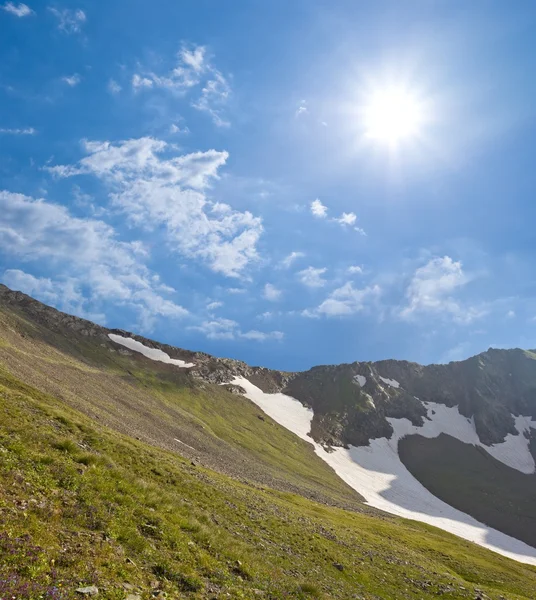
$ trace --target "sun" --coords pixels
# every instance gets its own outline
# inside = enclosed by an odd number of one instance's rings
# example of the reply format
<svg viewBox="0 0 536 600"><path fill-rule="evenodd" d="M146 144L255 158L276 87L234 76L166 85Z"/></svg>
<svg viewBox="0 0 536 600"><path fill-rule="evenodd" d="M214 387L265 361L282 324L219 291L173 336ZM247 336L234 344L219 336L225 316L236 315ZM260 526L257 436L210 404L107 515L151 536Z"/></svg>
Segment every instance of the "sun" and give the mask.
<svg viewBox="0 0 536 600"><path fill-rule="evenodd" d="M425 108L423 103L416 94L401 86L391 86L371 91L362 106L362 125L367 139L393 147L417 137L421 134L425 119Z"/></svg>

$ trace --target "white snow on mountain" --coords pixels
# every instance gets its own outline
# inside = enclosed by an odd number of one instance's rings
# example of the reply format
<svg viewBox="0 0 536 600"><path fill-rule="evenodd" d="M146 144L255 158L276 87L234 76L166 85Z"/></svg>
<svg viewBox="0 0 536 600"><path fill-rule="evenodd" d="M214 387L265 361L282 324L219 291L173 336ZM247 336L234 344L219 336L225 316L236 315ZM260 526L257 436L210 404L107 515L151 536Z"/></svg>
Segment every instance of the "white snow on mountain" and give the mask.
<svg viewBox="0 0 536 600"><path fill-rule="evenodd" d="M506 556L524 563L536 565L536 549L518 540L489 527L438 499L416 480L401 462L398 453L398 441L405 435L416 433L430 437L435 437L443 432L469 443L475 443L475 434L473 422L460 415L457 409L430 403L426 404L431 421L426 421L424 427L415 427L406 419L389 419L395 431L391 439L383 438L372 440L367 447L335 448L329 453L319 444L315 443L309 435L313 411L305 407L295 399L280 393L267 394L244 378L236 376L231 383L239 385L246 391L246 396L278 423L313 445L316 454L331 466L341 478L364 497L369 505L396 515L430 524ZM515 459L516 447L522 448L521 439L515 439L513 443L508 438L494 454L507 464L528 467L528 461ZM519 431L527 427L536 427L536 422L519 418L515 420ZM526 438L521 434L512 438Z"/></svg>
<svg viewBox="0 0 536 600"><path fill-rule="evenodd" d="M354 379L360 386L360 387L364 387L364 386L366 383L366 377L362 375L356 375L355 374Z"/></svg>
<svg viewBox="0 0 536 600"><path fill-rule="evenodd" d="M196 365L194 363L190 363L177 359L173 359L166 353L159 349L154 348L150 348L138 341L132 338L127 338L114 334L108 334L109 338L116 343L141 354L152 360L174 365L183 368L190 368Z"/></svg>
<svg viewBox="0 0 536 600"><path fill-rule="evenodd" d="M393 379L385 378L381 376L379 378L385 383L393 387L398 389L400 386L399 382Z"/></svg>

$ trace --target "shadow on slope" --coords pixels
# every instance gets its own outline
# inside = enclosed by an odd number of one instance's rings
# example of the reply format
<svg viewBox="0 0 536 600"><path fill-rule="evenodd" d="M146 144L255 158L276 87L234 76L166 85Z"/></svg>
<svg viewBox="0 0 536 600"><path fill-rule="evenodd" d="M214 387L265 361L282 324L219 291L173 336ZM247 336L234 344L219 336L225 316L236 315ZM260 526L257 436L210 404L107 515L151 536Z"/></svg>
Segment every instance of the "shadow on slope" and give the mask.
<svg viewBox="0 0 536 600"><path fill-rule="evenodd" d="M488 454L485 450L461 442L453 437L441 434L438 438L429 439L419 436L409 436L399 441L399 454L402 462L417 480L421 482L432 494L458 509L473 516L479 521L536 547L536 476L524 474L505 465Z"/></svg>

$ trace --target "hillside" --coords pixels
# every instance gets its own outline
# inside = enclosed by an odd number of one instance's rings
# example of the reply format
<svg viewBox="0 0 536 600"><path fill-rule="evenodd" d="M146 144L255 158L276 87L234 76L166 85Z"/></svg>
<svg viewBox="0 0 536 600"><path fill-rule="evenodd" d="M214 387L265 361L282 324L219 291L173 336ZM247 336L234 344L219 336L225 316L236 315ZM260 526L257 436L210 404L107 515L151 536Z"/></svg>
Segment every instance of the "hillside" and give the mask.
<svg viewBox="0 0 536 600"><path fill-rule="evenodd" d="M17 292L0 287L0 395L2 431L0 442L0 508L5 526L0 538L0 598L79 597L75 589L96 585L102 598L148 597L249 598L350 598L383 599L443 597L450 598L532 598L536 583L536 568L514 561L428 525L391 516L363 503L358 487L336 475L341 452L360 452L359 448L337 446L349 430L365 432L356 416L359 411L396 430L399 426L392 412L412 417L416 428L432 420L429 412L404 399L412 393L399 388L419 385L392 364L368 363L317 368L305 374L281 373L165 346L126 332L107 329L59 312ZM290 390L311 422L312 439L278 424L278 407L286 409ZM164 352L172 363L151 359L127 347L133 338L149 349ZM528 370L519 386L529 388L533 371ZM362 451L369 452L380 438L367 439ZM355 421L345 418L355 397ZM527 391L522 408L530 407L531 397ZM307 382L308 398L299 397ZM311 373L320 381L312 386Z"/></svg>

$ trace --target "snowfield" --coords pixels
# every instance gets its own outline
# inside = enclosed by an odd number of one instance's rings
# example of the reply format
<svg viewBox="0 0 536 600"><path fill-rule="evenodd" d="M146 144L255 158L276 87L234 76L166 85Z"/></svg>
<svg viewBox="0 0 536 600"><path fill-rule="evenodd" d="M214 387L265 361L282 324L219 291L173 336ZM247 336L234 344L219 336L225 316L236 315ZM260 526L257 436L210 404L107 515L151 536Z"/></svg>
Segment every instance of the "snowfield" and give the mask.
<svg viewBox="0 0 536 600"><path fill-rule="evenodd" d="M390 379L379 376L380 379L385 383L390 386L398 389L400 386L399 382L393 379Z"/></svg>
<svg viewBox="0 0 536 600"><path fill-rule="evenodd" d="M355 374L354 379L360 386L360 387L364 387L366 383L366 377L362 375L356 375Z"/></svg>
<svg viewBox="0 0 536 600"><path fill-rule="evenodd" d="M116 343L136 352L140 353L152 360L174 365L183 368L190 368L196 365L193 363L187 363L184 361L177 359L173 359L166 353L159 349L151 348L132 338L127 338L114 334L108 334L109 338Z"/></svg>
<svg viewBox="0 0 536 600"><path fill-rule="evenodd" d="M422 427L415 427L406 419L389 419L395 432L391 439L382 438L371 441L368 447L335 448L332 453L325 451L323 447L313 441L309 434L313 412L295 399L280 393L268 395L244 378L236 377L231 383L239 385L246 391L246 396L278 423L313 445L316 454L332 467L341 478L364 497L369 505L399 516L430 524L506 556L524 563L536 565L536 549L518 540L491 528L445 503L434 496L411 475L398 457L398 441L406 435L416 433L434 438L441 433L447 433L467 443L480 443L471 421L459 414L458 409L432 403L425 404L430 420ZM521 432L530 427L536 427L536 422L524 417L517 417L516 425L520 434L490 448L481 446L496 458L520 470L529 468L530 463L522 448L528 449L527 440ZM516 455L519 450L522 455L521 459Z"/></svg>

